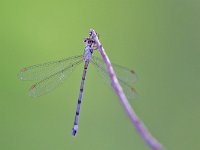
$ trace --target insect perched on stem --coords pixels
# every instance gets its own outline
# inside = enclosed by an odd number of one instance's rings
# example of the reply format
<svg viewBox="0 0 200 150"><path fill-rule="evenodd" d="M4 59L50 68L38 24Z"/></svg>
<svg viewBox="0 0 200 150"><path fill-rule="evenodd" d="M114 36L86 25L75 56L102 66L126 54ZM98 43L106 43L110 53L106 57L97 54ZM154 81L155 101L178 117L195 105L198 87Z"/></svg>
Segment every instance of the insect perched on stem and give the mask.
<svg viewBox="0 0 200 150"><path fill-rule="evenodd" d="M85 47L83 55L79 55L71 57L66 58L58 61L53 61L42 64L35 65L28 67L22 68L19 73L18 75L19 79L24 80L31 80L38 81L33 85L32 85L29 91L29 95L35 97L40 96L54 89L63 82L66 78L77 66L83 62L84 62L84 65L82 77L80 88L77 105L73 128L72 129L72 135L75 136L78 130L78 127L80 111L82 100L86 75L89 63L91 62L95 66L102 76L107 83L110 83L109 77L107 73L106 68L103 61L99 58L92 55L94 51L94 50L98 50L96 44L91 35L89 37L85 38L84 39ZM117 73L119 82L120 82L125 92L127 97L131 99L135 97L135 91L133 87L134 81L135 83L136 77L135 72L119 65L113 64L112 64L116 73Z"/></svg>

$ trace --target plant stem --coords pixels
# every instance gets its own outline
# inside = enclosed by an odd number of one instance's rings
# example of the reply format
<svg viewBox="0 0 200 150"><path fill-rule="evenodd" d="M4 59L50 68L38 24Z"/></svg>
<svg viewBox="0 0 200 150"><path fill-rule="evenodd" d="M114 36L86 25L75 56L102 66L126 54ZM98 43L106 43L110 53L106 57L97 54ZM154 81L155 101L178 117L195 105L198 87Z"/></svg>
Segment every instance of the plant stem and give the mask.
<svg viewBox="0 0 200 150"><path fill-rule="evenodd" d="M135 112L129 103L117 78L110 61L103 47L100 42L96 33L93 29L90 29L90 35L95 42L96 46L99 51L106 66L107 71L109 75L111 82L111 84L121 103L130 120L137 131L147 145L153 150L164 150L163 146L153 137L143 123L136 114Z"/></svg>

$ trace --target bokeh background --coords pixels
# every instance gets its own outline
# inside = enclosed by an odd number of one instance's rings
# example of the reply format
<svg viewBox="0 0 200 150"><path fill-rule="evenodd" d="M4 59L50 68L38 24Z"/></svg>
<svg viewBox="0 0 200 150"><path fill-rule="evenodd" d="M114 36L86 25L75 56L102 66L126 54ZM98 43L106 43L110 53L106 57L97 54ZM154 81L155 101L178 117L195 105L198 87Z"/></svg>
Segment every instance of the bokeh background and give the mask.
<svg viewBox="0 0 200 150"><path fill-rule="evenodd" d="M113 91L104 83L93 66L89 66L81 112L79 131L75 138L71 136L71 132L77 101L83 66L78 67L64 84L49 94L36 98L29 97L27 93L29 88L33 83L19 81L16 76L20 68L31 65L59 59L83 53L84 45L82 41L84 37L88 36L88 31L92 26L100 35L101 41L111 61L135 70L138 76L138 80L135 86L138 93L137 98L131 102L132 106L154 136L169 150L200 150L200 96L199 92L200 88L200 1L194 0L119 0L87 0L81 1L59 0L55 1L49 0L0 0L0 7L0 131L0 150L7 150L121 150L145 150L149 149L144 143L130 122Z"/></svg>

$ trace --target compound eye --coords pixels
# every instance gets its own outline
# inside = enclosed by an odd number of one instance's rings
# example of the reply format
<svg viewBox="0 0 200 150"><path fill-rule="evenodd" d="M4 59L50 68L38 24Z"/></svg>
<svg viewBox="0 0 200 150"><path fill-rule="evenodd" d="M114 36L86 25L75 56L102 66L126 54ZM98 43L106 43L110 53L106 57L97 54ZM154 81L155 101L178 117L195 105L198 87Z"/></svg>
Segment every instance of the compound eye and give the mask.
<svg viewBox="0 0 200 150"><path fill-rule="evenodd" d="M84 43L88 43L88 39L86 38L84 38L83 41Z"/></svg>

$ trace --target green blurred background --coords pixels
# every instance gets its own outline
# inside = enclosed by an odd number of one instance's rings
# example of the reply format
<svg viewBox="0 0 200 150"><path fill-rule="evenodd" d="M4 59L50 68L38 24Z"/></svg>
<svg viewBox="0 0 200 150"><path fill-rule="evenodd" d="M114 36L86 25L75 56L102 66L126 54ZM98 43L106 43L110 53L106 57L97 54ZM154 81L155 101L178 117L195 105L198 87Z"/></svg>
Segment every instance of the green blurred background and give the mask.
<svg viewBox="0 0 200 150"><path fill-rule="evenodd" d="M7 0L0 0L0 62L1 68L0 77L0 150L7 150L115 150L128 150L132 149L139 150L149 150L133 127L112 90L104 84L93 66L89 67L85 88L81 113L79 131L75 138L71 136L71 132L77 101L83 66L78 67L64 84L49 94L36 98L29 97L27 91L33 82L22 82L17 79L17 74L20 68L31 65L59 59L83 53L84 46L82 39L87 36L90 28L94 28L100 35L101 41L111 61L135 69L139 78L135 86L138 92L137 100L130 102L137 113L155 137L169 150L200 150L200 93L200 1L194 0L155 0L151 1L145 0L101 0L97 1L93 0L78 1L60 0L55 1L45 0Z"/></svg>

